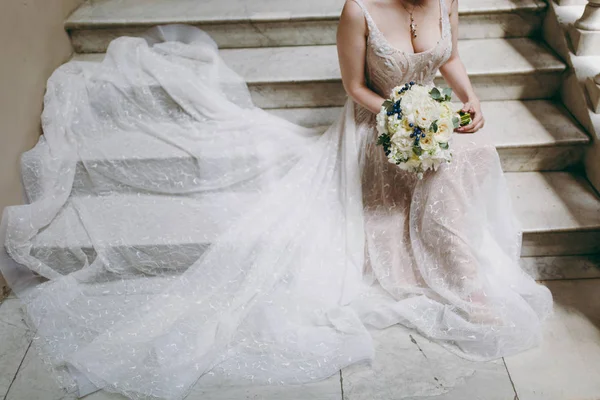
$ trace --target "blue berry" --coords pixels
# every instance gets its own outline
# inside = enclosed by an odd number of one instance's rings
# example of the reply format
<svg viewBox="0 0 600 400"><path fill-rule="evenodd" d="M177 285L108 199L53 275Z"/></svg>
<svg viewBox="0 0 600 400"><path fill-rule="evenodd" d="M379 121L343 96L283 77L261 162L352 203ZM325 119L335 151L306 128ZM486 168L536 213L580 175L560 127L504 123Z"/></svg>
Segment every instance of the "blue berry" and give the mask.
<svg viewBox="0 0 600 400"><path fill-rule="evenodd" d="M426 136L423 132L421 135L422 138L425 138Z"/></svg>
<svg viewBox="0 0 600 400"><path fill-rule="evenodd" d="M411 86L415 85L415 83L416 82L412 81L410 83Z"/></svg>
<svg viewBox="0 0 600 400"><path fill-rule="evenodd" d="M414 124L413 123L409 123L409 127L413 128L414 126Z"/></svg>

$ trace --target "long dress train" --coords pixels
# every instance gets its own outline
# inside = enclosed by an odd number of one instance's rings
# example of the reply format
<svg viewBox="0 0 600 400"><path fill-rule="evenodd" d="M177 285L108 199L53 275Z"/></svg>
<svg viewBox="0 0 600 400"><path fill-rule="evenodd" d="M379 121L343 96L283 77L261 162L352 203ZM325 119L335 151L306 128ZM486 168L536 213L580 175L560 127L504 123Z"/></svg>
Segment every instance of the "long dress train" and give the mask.
<svg viewBox="0 0 600 400"><path fill-rule="evenodd" d="M154 29L146 39L120 38L112 42L102 63L71 62L58 69L49 81L43 117L44 135L34 149L23 156L23 179L30 204L5 209L1 232L7 253L0 256L0 269L22 301L31 326L37 330L36 344L65 387L82 395L100 388L135 398L182 399L196 381L208 373L264 384L308 382L325 378L351 364L374 357L369 327L383 328L402 323L469 360L494 359L530 348L540 341L541 322L551 309L551 295L519 269L520 238L495 148L456 141L454 161L420 181L390 165L375 144L374 116L348 100L337 121L324 133L294 125L253 106L244 81L222 63L215 43L200 30L179 25ZM391 49L365 10L370 31L366 64L370 87L383 94L402 81L430 83L451 52L450 28L444 2L440 0L442 40L428 52L411 55ZM92 249L63 248L59 257L52 246L40 246L40 239L58 222L68 231L82 225ZM150 245L127 244L132 232L156 236ZM182 162L162 162L156 148L178 155ZM139 154L158 153L151 162L136 162ZM160 225L133 226L131 220L142 221L162 221ZM189 246L190 238L203 238L205 246ZM162 218L143 214L150 209Z"/></svg>

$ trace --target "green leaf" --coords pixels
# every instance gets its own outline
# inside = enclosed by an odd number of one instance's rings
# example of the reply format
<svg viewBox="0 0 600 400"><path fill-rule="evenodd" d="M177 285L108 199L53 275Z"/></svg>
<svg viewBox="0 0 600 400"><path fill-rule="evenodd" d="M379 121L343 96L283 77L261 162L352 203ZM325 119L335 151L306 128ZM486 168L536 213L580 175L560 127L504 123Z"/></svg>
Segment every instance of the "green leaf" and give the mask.
<svg viewBox="0 0 600 400"><path fill-rule="evenodd" d="M418 156L422 155L423 154L423 150L419 147L418 146L414 146L413 148L413 152Z"/></svg>
<svg viewBox="0 0 600 400"><path fill-rule="evenodd" d="M441 143L439 144L440 148L441 148L445 150L449 148L449 147L448 143Z"/></svg>
<svg viewBox="0 0 600 400"><path fill-rule="evenodd" d="M377 144L377 145L381 145L383 148L386 155L387 157L390 153L391 143L391 139L390 135L386 134L382 134L378 137Z"/></svg>
<svg viewBox="0 0 600 400"><path fill-rule="evenodd" d="M435 100L438 101L442 98L442 95L438 88L434 87L430 92L431 97Z"/></svg>
<svg viewBox="0 0 600 400"><path fill-rule="evenodd" d="M437 133L438 129L437 120L433 122L430 127L430 130L434 132L435 133Z"/></svg>
<svg viewBox="0 0 600 400"><path fill-rule="evenodd" d="M382 146L389 145L391 141L391 137L387 134L381 134L378 138L377 144Z"/></svg>
<svg viewBox="0 0 600 400"><path fill-rule="evenodd" d="M460 119L457 117L453 117L452 121L454 129L459 128L460 126Z"/></svg>
<svg viewBox="0 0 600 400"><path fill-rule="evenodd" d="M440 90L439 88L435 87L430 91L430 93L431 97L435 100L439 102L442 102L451 101L452 97L452 89L450 88L444 88Z"/></svg>
<svg viewBox="0 0 600 400"><path fill-rule="evenodd" d="M383 106L387 111L391 111L392 108L394 104L394 102L390 100L385 100L383 104Z"/></svg>
<svg viewBox="0 0 600 400"><path fill-rule="evenodd" d="M443 93L445 100L446 101L451 101L452 97L452 89L450 88L445 88L443 89Z"/></svg>

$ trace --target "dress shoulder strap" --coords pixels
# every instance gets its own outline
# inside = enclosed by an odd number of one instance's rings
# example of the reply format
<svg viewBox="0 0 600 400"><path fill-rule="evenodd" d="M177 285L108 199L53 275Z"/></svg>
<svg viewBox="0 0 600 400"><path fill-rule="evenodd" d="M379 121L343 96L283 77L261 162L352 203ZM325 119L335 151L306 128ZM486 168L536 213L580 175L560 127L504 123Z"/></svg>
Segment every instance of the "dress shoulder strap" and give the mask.
<svg viewBox="0 0 600 400"><path fill-rule="evenodd" d="M363 11L366 15L367 13L366 8L362 2L361 0L350 0L356 3Z"/></svg>
<svg viewBox="0 0 600 400"><path fill-rule="evenodd" d="M446 0L440 0L440 4L441 20L443 33L444 33L451 30L449 12L447 7Z"/></svg>
<svg viewBox="0 0 600 400"><path fill-rule="evenodd" d="M369 29L371 31L375 25L373 20L370 15L366 7L362 2L362 0L350 0L356 3L361 9L362 10Z"/></svg>

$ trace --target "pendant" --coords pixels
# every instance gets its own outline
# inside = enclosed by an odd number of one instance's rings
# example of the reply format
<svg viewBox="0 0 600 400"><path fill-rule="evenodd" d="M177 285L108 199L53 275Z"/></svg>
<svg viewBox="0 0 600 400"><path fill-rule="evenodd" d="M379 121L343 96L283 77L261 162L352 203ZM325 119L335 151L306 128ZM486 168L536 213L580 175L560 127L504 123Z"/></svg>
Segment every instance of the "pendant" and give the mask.
<svg viewBox="0 0 600 400"><path fill-rule="evenodd" d="M417 26L414 22L414 20L412 16L411 15L411 20L410 27L411 33L414 39L415 38L417 37L417 32L416 30Z"/></svg>

